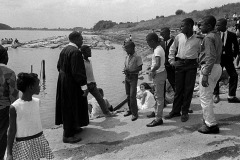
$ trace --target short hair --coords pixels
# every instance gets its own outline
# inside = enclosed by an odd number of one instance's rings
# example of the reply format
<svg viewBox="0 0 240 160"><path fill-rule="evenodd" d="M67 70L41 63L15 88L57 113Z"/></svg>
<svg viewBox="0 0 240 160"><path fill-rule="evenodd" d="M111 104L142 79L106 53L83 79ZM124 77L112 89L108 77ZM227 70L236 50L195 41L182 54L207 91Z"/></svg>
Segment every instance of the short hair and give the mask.
<svg viewBox="0 0 240 160"><path fill-rule="evenodd" d="M209 24L213 27L211 28L214 28L216 24L216 18L213 16L210 15L208 16L203 17L203 21L205 24Z"/></svg>
<svg viewBox="0 0 240 160"><path fill-rule="evenodd" d="M76 40L77 39L81 36L81 33L77 32L78 31L73 31L73 32L69 34L69 40L72 41Z"/></svg>
<svg viewBox="0 0 240 160"><path fill-rule="evenodd" d="M192 26L193 27L194 26L194 22L192 18L186 18L181 21L187 24Z"/></svg>
<svg viewBox="0 0 240 160"><path fill-rule="evenodd" d="M147 42L148 41L152 40L156 42L160 41L159 40L159 39L158 35L154 32L155 33L149 33L146 37Z"/></svg>
<svg viewBox="0 0 240 160"><path fill-rule="evenodd" d="M162 29L161 27L160 34L162 32L166 32L170 33L170 28L168 27L163 27Z"/></svg>
<svg viewBox="0 0 240 160"><path fill-rule="evenodd" d="M98 88L98 90L103 97L104 95L104 93L102 88Z"/></svg>
<svg viewBox="0 0 240 160"><path fill-rule="evenodd" d="M127 41L126 43L125 41L124 48L128 47L135 48L135 43L131 41Z"/></svg>
<svg viewBox="0 0 240 160"><path fill-rule="evenodd" d="M25 92L27 88L33 86L36 82L38 79L38 75L35 73L26 73L20 72L22 73L19 73L17 77L18 77L17 82L17 86L18 90L22 91L20 92Z"/></svg>
<svg viewBox="0 0 240 160"><path fill-rule="evenodd" d="M225 18L221 18L217 20L219 22L225 26L227 26L227 20Z"/></svg>
<svg viewBox="0 0 240 160"><path fill-rule="evenodd" d="M90 46L86 45L82 45L81 47L81 51L84 53L89 49L91 49Z"/></svg>

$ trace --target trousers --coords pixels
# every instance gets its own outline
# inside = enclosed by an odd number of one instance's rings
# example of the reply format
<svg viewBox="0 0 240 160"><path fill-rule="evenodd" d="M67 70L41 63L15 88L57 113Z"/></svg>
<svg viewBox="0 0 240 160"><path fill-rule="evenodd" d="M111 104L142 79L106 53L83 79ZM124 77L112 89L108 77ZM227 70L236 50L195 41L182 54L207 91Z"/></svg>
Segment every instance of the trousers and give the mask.
<svg viewBox="0 0 240 160"><path fill-rule="evenodd" d="M208 87L203 87L201 83L203 75L200 73L199 83L200 99L202 109L203 113L203 118L205 122L205 124L209 127L213 126L217 124L214 113L213 108L213 92L216 85L222 73L222 69L220 65L221 64L214 64L213 68L212 69L211 73L208 77L208 81L209 85ZM202 70L202 65L201 68Z"/></svg>

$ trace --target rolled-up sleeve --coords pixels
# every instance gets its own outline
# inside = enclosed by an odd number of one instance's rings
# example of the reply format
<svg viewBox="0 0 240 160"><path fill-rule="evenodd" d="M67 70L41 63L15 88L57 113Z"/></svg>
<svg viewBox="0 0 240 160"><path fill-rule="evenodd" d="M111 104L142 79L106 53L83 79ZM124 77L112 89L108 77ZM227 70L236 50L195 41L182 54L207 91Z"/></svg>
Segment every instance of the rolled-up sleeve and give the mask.
<svg viewBox="0 0 240 160"><path fill-rule="evenodd" d="M174 61L175 61L175 54L177 51L179 41L178 38L180 37L176 36L174 40L174 41L170 47L169 52L169 57L168 55L169 60L168 60L170 64Z"/></svg>
<svg viewBox="0 0 240 160"><path fill-rule="evenodd" d="M10 78L8 84L9 82L9 98L11 103L12 103L16 100L17 100L19 96L18 95L19 92L17 88L16 76L14 72L13 72Z"/></svg>
<svg viewBox="0 0 240 160"><path fill-rule="evenodd" d="M139 66L143 65L142 58L139 56L137 56L137 66Z"/></svg>
<svg viewBox="0 0 240 160"><path fill-rule="evenodd" d="M217 52L215 48L214 41L214 39L209 37L205 37L204 42L205 49L204 53L205 51L205 55L204 62L205 62L204 67L202 70L202 74L204 75L208 75L210 74L217 57Z"/></svg>

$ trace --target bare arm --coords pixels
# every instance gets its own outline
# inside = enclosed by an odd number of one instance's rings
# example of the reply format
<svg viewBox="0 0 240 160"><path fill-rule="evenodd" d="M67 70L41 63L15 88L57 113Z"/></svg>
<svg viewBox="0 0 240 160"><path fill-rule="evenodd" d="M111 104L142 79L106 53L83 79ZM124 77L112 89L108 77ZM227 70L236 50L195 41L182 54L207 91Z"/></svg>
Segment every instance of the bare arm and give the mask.
<svg viewBox="0 0 240 160"><path fill-rule="evenodd" d="M161 65L161 57L160 56L156 56L155 59L156 59L156 63L151 70L151 72L155 72L158 68L159 70L159 68Z"/></svg>
<svg viewBox="0 0 240 160"><path fill-rule="evenodd" d="M147 94L145 91L143 95L142 94L141 104L143 105L145 102Z"/></svg>
<svg viewBox="0 0 240 160"><path fill-rule="evenodd" d="M13 144L15 137L17 129L16 128L16 118L17 116L15 108L12 106L10 106L9 115L10 113L9 127L8 129L7 142L8 140L7 145L7 156L10 157L12 156L12 150Z"/></svg>

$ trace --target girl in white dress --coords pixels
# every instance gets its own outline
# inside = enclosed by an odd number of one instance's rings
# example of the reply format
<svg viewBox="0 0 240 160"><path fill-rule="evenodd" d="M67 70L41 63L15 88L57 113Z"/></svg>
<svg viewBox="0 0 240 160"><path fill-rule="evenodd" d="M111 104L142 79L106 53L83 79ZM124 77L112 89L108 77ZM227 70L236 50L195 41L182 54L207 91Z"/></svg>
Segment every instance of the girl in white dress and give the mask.
<svg viewBox="0 0 240 160"><path fill-rule="evenodd" d="M150 92L151 88L148 84L144 82L145 83L140 84L140 89L138 93L137 94L137 100L138 108L141 110L149 108L152 108L155 104L156 102L152 93Z"/></svg>
<svg viewBox="0 0 240 160"><path fill-rule="evenodd" d="M17 88L23 93L21 97L14 102L10 107L10 123L8 131L7 159L8 160L39 160L40 158L53 159L54 157L52 152L46 139L43 134L39 110L40 100L37 98L31 97L35 94L39 94L40 90L39 81L37 74L31 73L19 73L17 81Z"/></svg>

